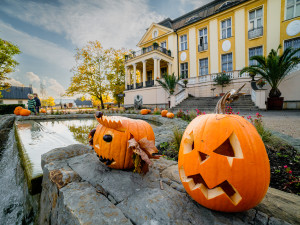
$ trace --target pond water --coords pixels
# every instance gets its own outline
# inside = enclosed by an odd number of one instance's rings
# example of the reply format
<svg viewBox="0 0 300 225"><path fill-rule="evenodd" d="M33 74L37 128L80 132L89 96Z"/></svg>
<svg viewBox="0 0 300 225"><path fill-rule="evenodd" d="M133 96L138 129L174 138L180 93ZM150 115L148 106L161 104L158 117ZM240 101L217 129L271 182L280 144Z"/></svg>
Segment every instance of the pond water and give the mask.
<svg viewBox="0 0 300 225"><path fill-rule="evenodd" d="M55 148L61 147L65 147L72 144L76 144L80 143L84 144L88 144L88 135L91 129L95 128L99 123L93 118L88 119L56 120L37 120L17 121L16 125L20 139L32 165L33 169L32 177L36 177L42 174L41 161L41 155ZM148 121L154 129L158 125Z"/></svg>

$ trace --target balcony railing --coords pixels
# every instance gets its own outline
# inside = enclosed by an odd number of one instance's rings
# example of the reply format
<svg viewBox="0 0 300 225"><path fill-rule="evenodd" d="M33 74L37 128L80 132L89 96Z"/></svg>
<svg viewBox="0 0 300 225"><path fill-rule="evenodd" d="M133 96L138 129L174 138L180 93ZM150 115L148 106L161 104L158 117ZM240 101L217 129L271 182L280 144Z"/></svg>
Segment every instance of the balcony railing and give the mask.
<svg viewBox="0 0 300 225"><path fill-rule="evenodd" d="M153 45L151 46L150 46L146 48L144 48L138 51L132 51L131 54L127 55L125 55L125 61L129 60L136 57L147 53L155 50L159 51L169 56L171 56L171 51L166 49L167 48L163 48L159 46L155 46Z"/></svg>
<svg viewBox="0 0 300 225"><path fill-rule="evenodd" d="M207 44L198 45L198 52L200 52L204 51L208 49L208 44L206 43Z"/></svg>
<svg viewBox="0 0 300 225"><path fill-rule="evenodd" d="M129 90L134 89L133 84L131 85L127 85L127 90Z"/></svg>
<svg viewBox="0 0 300 225"><path fill-rule="evenodd" d="M148 80L150 81L146 81L146 87L150 87L154 86L154 80Z"/></svg>
<svg viewBox="0 0 300 225"><path fill-rule="evenodd" d="M259 27L248 31L248 39L252 39L258 37L263 36L263 27Z"/></svg>

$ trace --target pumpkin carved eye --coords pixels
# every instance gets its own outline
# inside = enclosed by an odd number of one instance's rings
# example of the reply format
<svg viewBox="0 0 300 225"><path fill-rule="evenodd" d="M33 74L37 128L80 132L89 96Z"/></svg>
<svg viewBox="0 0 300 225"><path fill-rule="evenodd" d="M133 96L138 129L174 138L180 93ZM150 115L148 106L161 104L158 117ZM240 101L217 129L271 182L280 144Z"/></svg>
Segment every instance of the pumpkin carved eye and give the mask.
<svg viewBox="0 0 300 225"><path fill-rule="evenodd" d="M106 142L111 142L112 140L112 135L107 134L103 136L103 140Z"/></svg>

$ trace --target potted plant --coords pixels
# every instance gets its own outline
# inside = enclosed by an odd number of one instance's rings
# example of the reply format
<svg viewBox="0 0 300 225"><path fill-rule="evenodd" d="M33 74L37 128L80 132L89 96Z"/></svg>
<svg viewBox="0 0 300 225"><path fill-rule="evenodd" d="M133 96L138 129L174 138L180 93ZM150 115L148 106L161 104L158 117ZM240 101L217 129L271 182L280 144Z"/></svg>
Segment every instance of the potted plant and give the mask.
<svg viewBox="0 0 300 225"><path fill-rule="evenodd" d="M217 84L213 84L216 85L220 85L222 89L222 93L220 93L220 96L223 96L224 95L223 88L224 86L225 88L227 84L228 85L231 81L231 79L229 75L228 76L224 70L222 73L218 74L217 75L214 79L213 81Z"/></svg>
<svg viewBox="0 0 300 225"><path fill-rule="evenodd" d="M135 51L131 51L131 52L134 58L136 56L136 52Z"/></svg>
<svg viewBox="0 0 300 225"><path fill-rule="evenodd" d="M256 83L260 88L264 88L263 87L266 83L266 81L262 79L259 79Z"/></svg>
<svg viewBox="0 0 300 225"><path fill-rule="evenodd" d="M241 74L247 72L261 75L263 79L264 79L270 84L271 88L267 102L267 110L280 110L283 106L283 102L284 98L280 97L281 93L278 87L281 82L289 73L295 66L300 63L300 58L295 55L300 51L300 48L296 49L289 48L285 49L280 56L279 51L282 47L280 44L276 50L272 49L267 57L261 56L253 56L249 59L258 61L258 65L252 65L248 67L244 67L241 71Z"/></svg>
<svg viewBox="0 0 300 225"><path fill-rule="evenodd" d="M183 82L183 83L185 86L185 88L188 83L188 79L184 79Z"/></svg>
<svg viewBox="0 0 300 225"><path fill-rule="evenodd" d="M174 72L172 75L164 74L163 77L165 79L158 79L157 81L165 90L166 91L169 93L169 100L170 98L170 96L174 94L176 86L179 81L179 79L175 76ZM170 106L170 101L169 102L169 108Z"/></svg>
<svg viewBox="0 0 300 225"><path fill-rule="evenodd" d="M156 49L158 48L159 44L156 42L153 43L153 48Z"/></svg>
<svg viewBox="0 0 300 225"><path fill-rule="evenodd" d="M170 57L171 55L171 50L168 50L167 52Z"/></svg>

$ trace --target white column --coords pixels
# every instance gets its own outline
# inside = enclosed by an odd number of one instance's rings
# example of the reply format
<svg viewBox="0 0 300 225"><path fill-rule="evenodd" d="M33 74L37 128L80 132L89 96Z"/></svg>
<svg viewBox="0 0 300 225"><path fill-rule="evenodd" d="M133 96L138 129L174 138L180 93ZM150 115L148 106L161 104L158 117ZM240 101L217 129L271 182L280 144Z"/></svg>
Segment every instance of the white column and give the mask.
<svg viewBox="0 0 300 225"><path fill-rule="evenodd" d="M172 73L172 63L168 63L168 74L171 75Z"/></svg>
<svg viewBox="0 0 300 225"><path fill-rule="evenodd" d="M196 39L197 41L196 34L196 30L194 27L189 29L189 47L189 77L197 77L197 44Z"/></svg>
<svg viewBox="0 0 300 225"><path fill-rule="evenodd" d="M162 59L158 58L157 61L157 75L160 79L161 77L161 73L160 64L160 60Z"/></svg>
<svg viewBox="0 0 300 225"><path fill-rule="evenodd" d="M210 74L217 73L219 72L218 65L219 67L219 63L218 46L219 41L218 32L218 20L216 19L212 20L210 20L209 25L209 39L208 43L209 43L210 54L209 58L210 70Z"/></svg>
<svg viewBox="0 0 300 225"><path fill-rule="evenodd" d="M154 61L154 84L156 85L157 84L156 80L157 76L157 58L154 57L153 59Z"/></svg>
<svg viewBox="0 0 300 225"><path fill-rule="evenodd" d="M135 90L136 86L136 64L132 64L133 66L133 75L134 85L133 85Z"/></svg>
<svg viewBox="0 0 300 225"><path fill-rule="evenodd" d="M143 87L146 87L146 60L144 60L142 61L143 65Z"/></svg>
<svg viewBox="0 0 300 225"><path fill-rule="evenodd" d="M244 8L236 11L235 12L235 50L236 48L235 55L232 56L235 57L235 64L236 64L234 69L237 70L241 70L244 66L245 68L245 37L246 39L245 32L246 28L245 27L245 23L244 18L246 18L245 15L245 10Z"/></svg>
<svg viewBox="0 0 300 225"><path fill-rule="evenodd" d="M267 20L267 29L263 29L268 31L263 35L267 37L266 46L267 44L267 50L266 54L268 55L272 48L273 49L277 50L279 43L280 45L280 32L287 32L284 30L280 31L281 20L280 16L282 16L280 12L282 7L286 7L285 6L281 6L281 2L283 2L284 1L276 0L268 0L267 3L267 16L263 16L266 18L263 20Z"/></svg>

